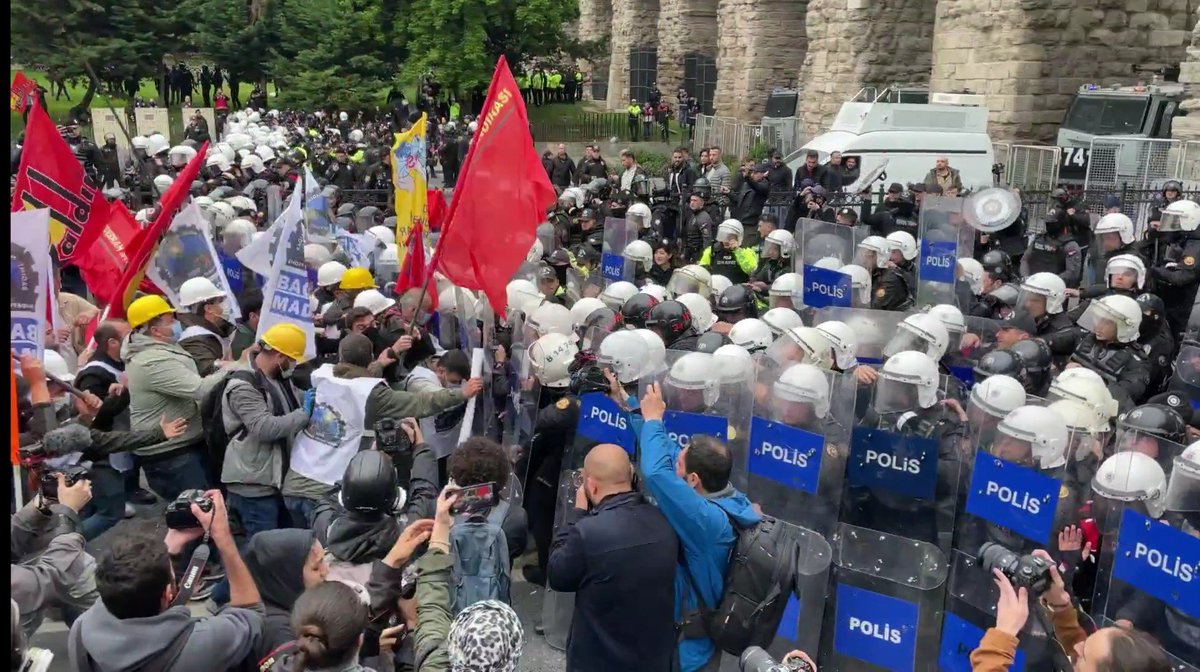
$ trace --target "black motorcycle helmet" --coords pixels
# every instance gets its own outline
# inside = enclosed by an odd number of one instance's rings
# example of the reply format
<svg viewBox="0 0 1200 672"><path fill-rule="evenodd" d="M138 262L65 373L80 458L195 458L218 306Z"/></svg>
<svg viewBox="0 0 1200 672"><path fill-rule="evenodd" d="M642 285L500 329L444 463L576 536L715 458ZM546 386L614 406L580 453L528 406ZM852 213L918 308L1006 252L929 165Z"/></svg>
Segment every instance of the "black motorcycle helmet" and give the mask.
<svg viewBox="0 0 1200 672"><path fill-rule="evenodd" d="M551 266L558 267L564 267L569 266L571 262L570 255L566 249L562 248L557 248L547 255L546 260Z"/></svg>
<svg viewBox="0 0 1200 672"><path fill-rule="evenodd" d="M649 178L643 174L637 174L632 178L630 191L636 196L642 198L648 198L651 193L651 184Z"/></svg>
<svg viewBox="0 0 1200 672"><path fill-rule="evenodd" d="M584 322L582 330L583 334L596 333L608 333L619 327L619 317L617 313L606 306L592 311L587 317Z"/></svg>
<svg viewBox="0 0 1200 672"><path fill-rule="evenodd" d="M645 328L648 315L659 302L654 296L639 292L628 299L621 308L620 319L623 324L635 329Z"/></svg>
<svg viewBox="0 0 1200 672"><path fill-rule="evenodd" d="M1166 192L1174 190L1176 193L1178 198L1182 197L1183 190L1180 182L1176 180L1168 180L1164 185L1162 191L1163 197L1167 198Z"/></svg>
<svg viewBox="0 0 1200 672"><path fill-rule="evenodd" d="M600 253L592 246L584 242L573 247L571 251L575 259L577 264L592 267L600 262Z"/></svg>
<svg viewBox="0 0 1200 672"><path fill-rule="evenodd" d="M585 208L579 212L579 220L581 228L591 228L591 225L594 225L596 221L596 213L594 209L590 208ZM584 227L583 224L586 220L589 224L589 227Z"/></svg>
<svg viewBox="0 0 1200 672"><path fill-rule="evenodd" d="M1051 198L1056 201L1063 204L1068 203L1071 199L1069 192L1065 189L1060 187L1053 190L1051 194Z"/></svg>
<svg viewBox="0 0 1200 672"><path fill-rule="evenodd" d="M1165 302L1155 294L1146 292L1137 296L1136 299L1142 312L1142 319L1139 329L1139 336L1145 338L1159 333L1163 324L1165 311Z"/></svg>
<svg viewBox="0 0 1200 672"><path fill-rule="evenodd" d="M696 352L712 354L721 346L732 343L727 336L713 331L709 331L699 336L697 341Z"/></svg>
<svg viewBox="0 0 1200 672"><path fill-rule="evenodd" d="M378 450L366 450L358 453L352 458L345 471L342 479L341 504L346 510L362 514L374 514L383 515L391 513L397 500L397 487L395 467L390 456Z"/></svg>
<svg viewBox="0 0 1200 672"><path fill-rule="evenodd" d="M657 333L668 347L688 332L692 326L692 317L690 312L684 304L673 300L668 300L655 305L649 313L645 321L645 327Z"/></svg>
<svg viewBox="0 0 1200 672"><path fill-rule="evenodd" d="M1052 352L1043 341L1034 339L1025 339L1015 343L1007 349L1018 357L1025 367L1027 379L1020 379L1030 393L1042 397L1048 388L1051 371Z"/></svg>
<svg viewBox="0 0 1200 672"><path fill-rule="evenodd" d="M1003 282L1010 282L1014 276L1013 264L1011 258L1008 254L1001 250L996 249L988 251L979 259L984 271L998 278Z"/></svg>
<svg viewBox="0 0 1200 672"><path fill-rule="evenodd" d="M1023 359L1018 355L1010 350L995 350L984 355L973 368L976 384L980 383L993 375L1007 375L1019 381L1028 389L1027 382L1028 376Z"/></svg>
<svg viewBox="0 0 1200 672"><path fill-rule="evenodd" d="M1151 435L1174 443L1182 446L1187 444L1187 424L1179 412L1170 406L1163 404L1144 404L1118 417L1117 423L1118 429L1132 430ZM1175 455L1165 455L1160 454L1160 464L1164 458L1169 462Z"/></svg>
<svg viewBox="0 0 1200 672"><path fill-rule="evenodd" d="M711 197L712 190L711 185L706 178L700 177L695 180L692 186L692 195L697 195L706 200Z"/></svg>
<svg viewBox="0 0 1200 672"><path fill-rule="evenodd" d="M715 310L722 321L735 322L739 319L756 316L756 305L751 291L743 285L735 284L722 291L715 303Z"/></svg>

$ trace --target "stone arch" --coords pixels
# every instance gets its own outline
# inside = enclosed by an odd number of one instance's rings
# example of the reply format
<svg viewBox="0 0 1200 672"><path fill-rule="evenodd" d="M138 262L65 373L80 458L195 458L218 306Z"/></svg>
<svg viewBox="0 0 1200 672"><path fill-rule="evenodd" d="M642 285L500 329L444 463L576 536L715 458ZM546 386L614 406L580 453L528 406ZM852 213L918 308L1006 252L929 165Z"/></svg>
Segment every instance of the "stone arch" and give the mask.
<svg viewBox="0 0 1200 672"><path fill-rule="evenodd" d="M581 41L600 44L604 44L604 50L590 60L582 59L578 61L577 66L584 77L585 84L584 99L606 101L609 76L610 55L608 42L611 38L613 15L613 0L579 0L580 15L578 22L578 36Z"/></svg>
<svg viewBox="0 0 1200 672"><path fill-rule="evenodd" d="M616 0L612 5L611 40L608 94L608 108L620 109L628 105L632 85L644 86L657 79L658 18L660 11L660 0Z"/></svg>
<svg viewBox="0 0 1200 672"><path fill-rule="evenodd" d="M753 122L762 117L768 95L773 88L795 88L800 67L803 63L808 42L805 31L807 7L811 4L808 0L719 0L717 14L719 41L717 52L716 114Z"/></svg>
<svg viewBox="0 0 1200 672"><path fill-rule="evenodd" d="M715 68L715 59L718 52L718 0L662 0L658 21L659 50L658 57L658 82L660 91L673 105L677 89L682 86L698 97L702 105L712 100L713 91L702 85Z"/></svg>

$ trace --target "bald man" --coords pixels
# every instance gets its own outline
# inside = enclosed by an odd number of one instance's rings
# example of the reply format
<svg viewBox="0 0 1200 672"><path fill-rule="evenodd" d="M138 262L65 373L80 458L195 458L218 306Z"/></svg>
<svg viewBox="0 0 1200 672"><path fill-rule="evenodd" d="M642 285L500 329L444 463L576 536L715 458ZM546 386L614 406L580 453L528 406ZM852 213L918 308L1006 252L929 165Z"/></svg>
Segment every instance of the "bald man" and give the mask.
<svg viewBox="0 0 1200 672"><path fill-rule="evenodd" d="M567 651L567 668L573 672L605 671L656 672L670 669L676 638L674 632L674 583L678 554L678 541L664 515L632 488L633 469L625 449L613 444L598 444L587 453L581 473L583 483L576 492L575 507L567 512L554 538L547 570L548 587L558 592L575 592L574 611Z"/></svg>

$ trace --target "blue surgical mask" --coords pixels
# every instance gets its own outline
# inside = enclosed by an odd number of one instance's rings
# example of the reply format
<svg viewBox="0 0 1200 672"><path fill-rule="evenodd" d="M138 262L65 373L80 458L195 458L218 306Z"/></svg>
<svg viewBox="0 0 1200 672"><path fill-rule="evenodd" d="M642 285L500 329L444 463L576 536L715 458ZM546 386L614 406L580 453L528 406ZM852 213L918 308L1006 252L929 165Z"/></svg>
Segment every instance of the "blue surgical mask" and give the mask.
<svg viewBox="0 0 1200 672"><path fill-rule="evenodd" d="M178 341L181 337L183 330L182 324L178 321L175 321L172 325L172 336L173 340Z"/></svg>

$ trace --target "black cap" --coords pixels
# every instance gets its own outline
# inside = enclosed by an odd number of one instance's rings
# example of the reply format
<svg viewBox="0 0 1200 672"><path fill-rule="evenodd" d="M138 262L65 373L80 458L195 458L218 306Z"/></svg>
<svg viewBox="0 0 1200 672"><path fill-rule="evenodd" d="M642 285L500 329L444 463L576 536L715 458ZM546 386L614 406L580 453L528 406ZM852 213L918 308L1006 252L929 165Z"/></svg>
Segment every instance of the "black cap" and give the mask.
<svg viewBox="0 0 1200 672"><path fill-rule="evenodd" d="M550 279L552 278L557 279L557 274L551 266L543 264L537 269L537 276L539 280L544 279Z"/></svg>
<svg viewBox="0 0 1200 672"><path fill-rule="evenodd" d="M887 190L887 193L894 194L904 193L904 187L899 183L895 182L890 184Z"/></svg>
<svg viewBox="0 0 1200 672"><path fill-rule="evenodd" d="M768 172L770 168L769 164L764 163L760 163L753 166L752 165L751 172Z"/></svg>
<svg viewBox="0 0 1200 672"><path fill-rule="evenodd" d="M924 186L924 192L932 194L942 194L943 190L941 186L937 184L929 184Z"/></svg>
<svg viewBox="0 0 1200 672"><path fill-rule="evenodd" d="M922 183L909 183L909 191L916 193L922 193L926 191L926 185Z"/></svg>
<svg viewBox="0 0 1200 672"><path fill-rule="evenodd" d="M1010 317L1001 322L999 328L1002 329L1019 329L1031 335L1036 334L1036 323L1033 317L1024 312L1016 312Z"/></svg>

